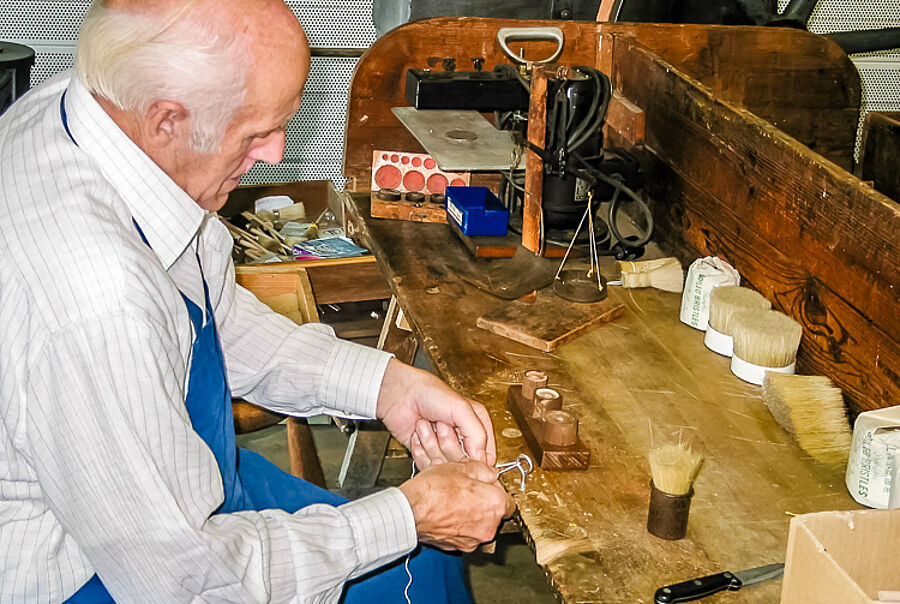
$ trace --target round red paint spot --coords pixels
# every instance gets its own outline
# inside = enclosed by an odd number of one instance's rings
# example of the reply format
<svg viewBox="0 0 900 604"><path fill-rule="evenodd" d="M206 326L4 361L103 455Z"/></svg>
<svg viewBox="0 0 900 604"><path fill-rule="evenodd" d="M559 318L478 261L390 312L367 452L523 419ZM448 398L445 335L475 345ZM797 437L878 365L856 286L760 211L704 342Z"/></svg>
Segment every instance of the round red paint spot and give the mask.
<svg viewBox="0 0 900 604"><path fill-rule="evenodd" d="M428 177L426 182L427 188L431 193L438 193L443 194L448 184L448 179L443 174L435 173Z"/></svg>
<svg viewBox="0 0 900 604"><path fill-rule="evenodd" d="M407 191L421 191L425 183L425 178L422 173L414 170L412 170L403 175L403 184Z"/></svg>
<svg viewBox="0 0 900 604"><path fill-rule="evenodd" d="M397 167L389 165L384 165L377 170L374 177L375 181L379 188L398 188L401 182L401 172Z"/></svg>
<svg viewBox="0 0 900 604"><path fill-rule="evenodd" d="M387 160L389 159L389 155L385 153L381 155L382 160Z"/></svg>
<svg viewBox="0 0 900 604"><path fill-rule="evenodd" d="M422 164L422 159L418 157L414 157L412 160L412 165L416 167L420 167Z"/></svg>
<svg viewBox="0 0 900 604"><path fill-rule="evenodd" d="M400 162L405 165L410 163L410 159L408 156L404 156L400 158Z"/></svg>
<svg viewBox="0 0 900 604"><path fill-rule="evenodd" d="M460 178L455 178L450 182L450 186L466 186L466 184L464 180Z"/></svg>
<svg viewBox="0 0 900 604"><path fill-rule="evenodd" d="M397 154L392 154L390 158L392 162L396 162L395 163L399 161L399 155Z"/></svg>
<svg viewBox="0 0 900 604"><path fill-rule="evenodd" d="M424 166L428 169L430 170L436 167L436 161L431 158L426 158L424 161Z"/></svg>

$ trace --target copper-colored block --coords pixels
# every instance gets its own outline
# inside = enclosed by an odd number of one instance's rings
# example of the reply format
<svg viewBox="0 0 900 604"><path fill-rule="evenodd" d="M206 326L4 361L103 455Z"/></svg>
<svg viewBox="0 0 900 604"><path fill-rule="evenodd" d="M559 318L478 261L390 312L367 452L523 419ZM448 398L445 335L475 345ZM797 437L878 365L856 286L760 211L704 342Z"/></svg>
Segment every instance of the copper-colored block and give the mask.
<svg viewBox="0 0 900 604"><path fill-rule="evenodd" d="M560 409L562 405L562 398L558 391L550 388L540 388L535 391L532 407L532 411L531 415L533 419L542 420L547 412Z"/></svg>
<svg viewBox="0 0 900 604"><path fill-rule="evenodd" d="M555 446L572 446L578 441L578 421L574 415L566 411L558 410L552 410L544 413L543 440L549 444Z"/></svg>
<svg viewBox="0 0 900 604"><path fill-rule="evenodd" d="M522 384L522 395L528 400L533 400L536 390L547 387L548 381L548 377L545 372L537 370L528 370L525 374Z"/></svg>

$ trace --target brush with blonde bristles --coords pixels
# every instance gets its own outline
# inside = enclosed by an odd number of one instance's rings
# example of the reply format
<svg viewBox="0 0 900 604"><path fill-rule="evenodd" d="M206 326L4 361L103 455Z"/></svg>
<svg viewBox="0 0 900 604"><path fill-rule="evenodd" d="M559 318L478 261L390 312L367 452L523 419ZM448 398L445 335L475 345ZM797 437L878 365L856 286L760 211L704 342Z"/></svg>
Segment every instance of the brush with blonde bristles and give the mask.
<svg viewBox="0 0 900 604"><path fill-rule="evenodd" d="M668 443L651 450L648 455L653 483L655 488L665 493L678 496L688 494L698 473L704 457L698 452L692 450L689 444L681 443Z"/></svg>
<svg viewBox="0 0 900 604"><path fill-rule="evenodd" d="M763 381L762 395L764 402L774 418L784 429L795 437L800 447L813 458L828 465L839 466L847 463L852 438L852 434L846 415L842 392L825 376L790 375L768 372Z"/></svg>
<svg viewBox="0 0 900 604"><path fill-rule="evenodd" d="M709 349L723 356L730 357L733 353L733 317L739 312L752 309L767 310L771 309L771 304L767 299L757 292L747 288L736 286L720 286L710 291L709 308L709 320L704 342Z"/></svg>
<svg viewBox="0 0 900 604"><path fill-rule="evenodd" d="M786 315L776 311L746 310L735 314L732 318L734 347L731 366L732 373L743 380L760 386L767 371L790 374L794 373L796 357L802 335L802 325Z"/></svg>
<svg viewBox="0 0 900 604"><path fill-rule="evenodd" d="M627 288L641 288L650 287L664 291L676 293L682 292L684 287L684 272L679 259L672 257L635 262L633 261L618 261L621 277L619 282L607 282L612 285L618 283Z"/></svg>

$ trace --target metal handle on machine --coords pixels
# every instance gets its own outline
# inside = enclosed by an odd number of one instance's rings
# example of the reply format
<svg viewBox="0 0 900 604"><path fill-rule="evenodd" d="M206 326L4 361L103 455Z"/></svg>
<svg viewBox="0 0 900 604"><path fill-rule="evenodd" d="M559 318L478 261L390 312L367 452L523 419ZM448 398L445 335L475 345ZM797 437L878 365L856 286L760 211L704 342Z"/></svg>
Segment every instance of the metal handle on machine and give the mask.
<svg viewBox="0 0 900 604"><path fill-rule="evenodd" d="M522 64L529 62L516 54L509 48L507 42L514 40L527 40L532 41L539 40L557 42L557 47L553 54L547 58L530 62L535 65L539 65L553 62L559 57L563 49L564 41L564 33L559 27L524 27L520 28L508 27L500 29L497 33L497 39L502 49L512 61Z"/></svg>

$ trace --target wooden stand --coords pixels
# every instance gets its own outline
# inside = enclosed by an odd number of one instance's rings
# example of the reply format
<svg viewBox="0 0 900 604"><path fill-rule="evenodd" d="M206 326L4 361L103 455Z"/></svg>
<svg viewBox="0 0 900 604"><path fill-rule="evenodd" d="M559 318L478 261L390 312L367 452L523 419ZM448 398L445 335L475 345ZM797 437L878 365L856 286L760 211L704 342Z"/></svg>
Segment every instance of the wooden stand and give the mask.
<svg viewBox="0 0 900 604"><path fill-rule="evenodd" d="M384 200L378 197L377 192L371 192L371 213L373 217L380 218L404 220L416 222L447 223L446 212L443 206L429 201L427 195L424 202L418 203L411 202L404 199L393 201Z"/></svg>
<svg viewBox="0 0 900 604"><path fill-rule="evenodd" d="M548 443L543 436L546 422L531 417L532 403L522 395L522 385L511 385L507 393L507 407L513 415L532 453L535 463L545 470L565 471L572 470L585 470L589 467L590 451L579 438L572 446L555 446Z"/></svg>

